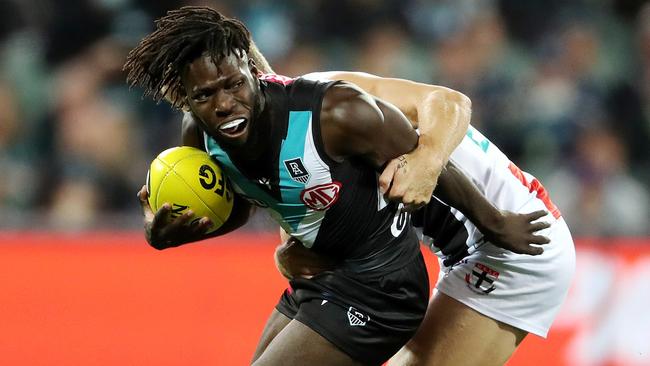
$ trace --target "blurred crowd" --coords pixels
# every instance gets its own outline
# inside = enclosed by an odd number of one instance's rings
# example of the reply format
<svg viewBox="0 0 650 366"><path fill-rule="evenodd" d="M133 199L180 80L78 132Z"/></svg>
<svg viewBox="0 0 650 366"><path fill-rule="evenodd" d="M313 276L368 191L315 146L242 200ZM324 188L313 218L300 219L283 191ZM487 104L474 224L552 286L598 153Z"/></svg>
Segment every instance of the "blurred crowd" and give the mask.
<svg viewBox="0 0 650 366"><path fill-rule="evenodd" d="M636 236L650 233L650 4L639 0L499 0L320 0L250 1L108 0L0 0L0 228L44 228L68 230L135 228L141 227L140 208L135 194L143 184L149 163L162 149L180 144L180 115L165 105L141 99L141 90L128 90L121 68L127 52L153 27L153 20L171 9L186 5L208 5L244 21L277 73L292 76L323 70L356 70L448 86L469 95L473 102L473 124L502 149L521 168L537 176L544 183L577 236ZM259 218L259 227L269 224Z"/></svg>

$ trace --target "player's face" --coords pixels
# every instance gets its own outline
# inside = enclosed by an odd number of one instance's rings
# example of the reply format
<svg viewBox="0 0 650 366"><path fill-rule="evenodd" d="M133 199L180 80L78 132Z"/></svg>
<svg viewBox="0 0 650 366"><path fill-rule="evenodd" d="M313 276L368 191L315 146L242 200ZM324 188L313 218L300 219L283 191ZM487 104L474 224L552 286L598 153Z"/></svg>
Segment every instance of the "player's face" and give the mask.
<svg viewBox="0 0 650 366"><path fill-rule="evenodd" d="M246 55L229 54L216 65L209 55L203 55L186 66L183 75L183 80L189 106L206 132L217 140L220 144L234 148L241 148L253 142L251 138L251 133L255 117L261 103L261 94L254 64L250 63Z"/></svg>

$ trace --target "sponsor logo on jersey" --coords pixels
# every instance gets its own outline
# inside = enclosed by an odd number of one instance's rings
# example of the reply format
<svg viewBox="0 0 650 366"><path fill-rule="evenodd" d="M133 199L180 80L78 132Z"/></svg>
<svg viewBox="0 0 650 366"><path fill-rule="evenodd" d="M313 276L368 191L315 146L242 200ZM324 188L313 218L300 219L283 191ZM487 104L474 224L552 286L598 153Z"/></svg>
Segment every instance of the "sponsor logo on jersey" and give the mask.
<svg viewBox="0 0 650 366"><path fill-rule="evenodd" d="M347 312L348 319L351 326L365 326L370 319L371 318L367 315L363 314L353 307L349 307L348 311Z"/></svg>
<svg viewBox="0 0 650 366"><path fill-rule="evenodd" d="M465 275L465 280L468 286L472 291L483 294L488 294L492 292L496 287L494 284L497 280L499 276L499 272L485 265L477 262L471 272Z"/></svg>
<svg viewBox="0 0 650 366"><path fill-rule="evenodd" d="M309 208L320 211L325 210L332 206L338 199L341 186L341 183L335 181L330 183L314 186L303 190L300 195L301 201Z"/></svg>
<svg viewBox="0 0 650 366"><path fill-rule="evenodd" d="M301 158L295 158L293 159L285 160L284 163L286 168L290 175L293 180L303 184L305 184L308 182L311 175L307 170L304 165Z"/></svg>

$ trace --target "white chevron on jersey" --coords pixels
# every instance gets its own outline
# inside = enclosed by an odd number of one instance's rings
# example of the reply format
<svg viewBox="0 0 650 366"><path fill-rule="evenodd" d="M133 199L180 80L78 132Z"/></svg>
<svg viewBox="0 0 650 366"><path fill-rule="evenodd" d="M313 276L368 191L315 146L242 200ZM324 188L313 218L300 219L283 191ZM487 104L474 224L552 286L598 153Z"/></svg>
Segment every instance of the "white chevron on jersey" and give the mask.
<svg viewBox="0 0 650 366"><path fill-rule="evenodd" d="M310 179L305 186L305 191L313 187L332 183L332 179L328 165L322 160L318 153L313 137L312 126L313 122L310 118L303 156L305 166L311 175ZM325 210L315 210L308 207L308 211L296 230L289 234L299 239L307 248L311 248L318 234L321 224L326 212Z"/></svg>

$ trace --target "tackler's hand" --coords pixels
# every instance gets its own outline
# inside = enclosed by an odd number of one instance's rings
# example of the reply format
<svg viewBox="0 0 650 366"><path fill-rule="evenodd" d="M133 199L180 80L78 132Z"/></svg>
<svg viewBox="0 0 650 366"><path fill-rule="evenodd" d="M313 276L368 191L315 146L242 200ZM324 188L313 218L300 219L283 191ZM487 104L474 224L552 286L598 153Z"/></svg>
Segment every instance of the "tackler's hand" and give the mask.
<svg viewBox="0 0 650 366"><path fill-rule="evenodd" d="M207 217L203 217L199 219L194 218L194 213L190 210L176 218L172 217L172 211L171 204L167 203L163 204L158 211L154 213L148 202L148 193L145 185L137 194L143 211L145 236L148 243L154 248L160 250L181 245L205 237L208 229L212 226L211 220Z"/></svg>
<svg viewBox="0 0 650 366"><path fill-rule="evenodd" d="M540 245L548 244L550 242L549 238L538 234L539 231L550 227L550 223L542 221L537 221L548 214L544 209L526 214L520 214L508 211L501 211L501 216L496 218L496 223L489 229L482 228L481 230L488 241L497 246L515 253L533 255L543 254L544 250Z"/></svg>
<svg viewBox="0 0 650 366"><path fill-rule="evenodd" d="M401 156L389 162L382 173L379 178L379 184L381 192L390 200L403 203L405 211L412 211L424 206L430 201L434 190L443 167L441 163L437 163L431 159L431 155L424 149L417 149L412 152Z"/></svg>

